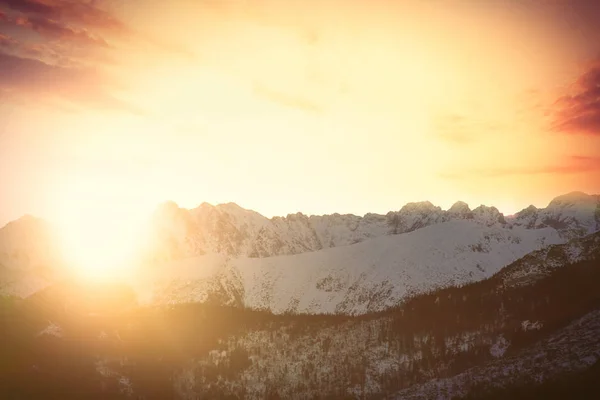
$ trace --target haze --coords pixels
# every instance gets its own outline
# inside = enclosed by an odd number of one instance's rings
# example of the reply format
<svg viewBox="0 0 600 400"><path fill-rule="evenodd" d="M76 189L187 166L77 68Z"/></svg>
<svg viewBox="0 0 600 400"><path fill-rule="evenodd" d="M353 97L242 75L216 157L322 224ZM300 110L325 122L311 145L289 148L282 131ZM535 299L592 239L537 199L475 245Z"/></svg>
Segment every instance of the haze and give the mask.
<svg viewBox="0 0 600 400"><path fill-rule="evenodd" d="M0 225L27 213L60 223L73 248L115 232L125 232L105 246L111 249L134 236L133 229L158 203L170 199L187 208L203 203L234 202L269 216L301 211L307 214L386 212L411 201L428 200L447 209L456 200L496 206L507 215L532 203L540 207L557 194L577 190L593 193L600 191L600 30L595 27L600 11L595 1L322 1L91 1L0 0Z"/></svg>

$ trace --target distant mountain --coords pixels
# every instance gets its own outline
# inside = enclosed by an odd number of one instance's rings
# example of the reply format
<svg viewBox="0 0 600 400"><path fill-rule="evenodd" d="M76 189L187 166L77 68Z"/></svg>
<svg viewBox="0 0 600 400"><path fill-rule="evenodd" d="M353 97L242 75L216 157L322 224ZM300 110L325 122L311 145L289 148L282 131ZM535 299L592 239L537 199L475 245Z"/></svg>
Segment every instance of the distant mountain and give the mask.
<svg viewBox="0 0 600 400"><path fill-rule="evenodd" d="M545 209L528 208L511 217L505 217L494 207L480 206L472 210L463 202L457 202L447 211L428 202L412 203L387 214L306 216L300 213L270 219L232 203L215 206L204 203L194 210L183 209L171 202L161 205L152 217L145 241L139 277L133 284L143 302L165 303L215 301L222 304L268 309L275 312L360 313L379 310L395 305L407 296L445 286L461 284L486 278L528 253L597 231L600 226L600 197L576 192L555 198ZM41 277L36 271L61 264L52 236L43 222L27 216L0 229L0 272L0 291L26 297L40 285L31 283Z"/></svg>
<svg viewBox="0 0 600 400"><path fill-rule="evenodd" d="M546 209L536 211L535 223L530 223L534 218L526 209L511 218L506 218L494 207L480 206L471 211L465 203L458 202L446 212L428 202L406 204L399 212L391 212L386 216L368 215L363 218L345 215L307 217L301 214L271 220L232 204L214 207L205 204L193 211L183 210L171 203L161 210L158 221L180 221L176 224L169 224L166 232L155 243L171 246L154 268L144 268L143 282L135 282L143 302L165 304L214 301L224 304L271 310L277 313L291 312L359 314L381 310L396 305L408 296L442 287L459 285L490 277L502 268L533 251L560 244L596 231L596 220L600 206L600 197L576 193L555 198ZM257 242L261 245L260 257L256 257Z"/></svg>
<svg viewBox="0 0 600 400"><path fill-rule="evenodd" d="M472 210L463 202L457 202L449 210L445 211L429 202L408 203L398 211L392 211L384 215L368 214L363 217L339 214L316 216L307 216L301 213L269 219L253 211L244 209L233 203L214 206L205 203L193 210L180 209L175 203L166 203L157 210L149 237L150 259L157 260L179 259L211 253L225 254L234 257L243 256L257 258L304 253L333 247L346 246L385 235L406 233L428 226L455 220L472 219L489 226L516 226L532 229L548 227L553 228L565 239L577 237L600 230L600 196L575 192L555 198L545 209L526 208L511 218L507 218L495 208L482 205Z"/></svg>
<svg viewBox="0 0 600 400"><path fill-rule="evenodd" d="M543 209L538 209L534 206L530 206L519 212L511 219L511 223L516 226L523 226L530 229L537 229L545 227L552 227L561 233L564 237L571 238L578 237L595 232L600 230L600 195L590 195L580 192L573 192L558 197L551 201L547 207Z"/></svg>
<svg viewBox="0 0 600 400"><path fill-rule="evenodd" d="M17 220L9 223L0 230L0 294L21 296L25 297L51 284L58 266L62 265L62 259L58 250L59 248L54 231L48 223L41 219L27 215Z"/></svg>
<svg viewBox="0 0 600 400"><path fill-rule="evenodd" d="M231 257L220 254L210 254L162 264L153 268L145 268L142 280L137 282L140 298L152 303L202 302L219 297L223 303L261 309L268 309L274 312L343 313L353 314L379 311L397 304L407 296L446 286L458 285L487 278L508 264L545 245L565 242L553 228L533 230L518 227L511 229L500 224L489 226L484 222L476 220L456 220L436 224L400 235L387 235L352 245L287 256L277 256L265 258Z"/></svg>

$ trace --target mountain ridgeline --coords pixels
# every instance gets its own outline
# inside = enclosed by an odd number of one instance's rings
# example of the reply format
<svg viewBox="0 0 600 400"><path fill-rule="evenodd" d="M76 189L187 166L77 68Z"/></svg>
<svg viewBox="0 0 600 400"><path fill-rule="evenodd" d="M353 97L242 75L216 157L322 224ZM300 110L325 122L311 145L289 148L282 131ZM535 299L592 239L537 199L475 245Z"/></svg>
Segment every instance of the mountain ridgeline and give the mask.
<svg viewBox="0 0 600 400"><path fill-rule="evenodd" d="M472 210L464 203L458 202L446 212L428 202L406 204L401 210L384 215L368 214L363 217L348 215L307 216L296 214L269 219L233 204L212 206L205 203L193 210L182 209L173 203L163 204L151 219L138 267L138 274L132 284L140 302L146 304L166 304L210 301L225 305L268 310L278 313L326 313L359 314L380 311L397 305L410 296L443 287L460 285L488 278L507 265L531 252L595 232L600 226L600 197L576 192L554 198L545 209L529 207L513 216L505 217L494 207L481 206ZM32 217L23 217L0 230L0 293L25 297L59 280L61 258L49 225Z"/></svg>
<svg viewBox="0 0 600 400"><path fill-rule="evenodd" d="M531 206L519 212L512 218L507 218L495 208L482 205L472 210L463 202L457 202L449 209L445 211L429 202L408 203L398 211L391 211L385 215L367 214L363 217L352 215L339 215L307 216L301 213L290 214L286 217L276 217L269 219L253 211L244 209L233 203L214 206L204 203L196 209L186 210L171 202L163 204L155 213L151 241L154 251L153 256L159 259L174 259L211 253L222 253L232 256L265 257L296 254L349 245L385 235L411 232L424 227L453 220L471 219L487 225L518 226L533 229L548 227L554 228L566 237L573 238L600 230L600 196L575 192L554 198L544 210Z"/></svg>

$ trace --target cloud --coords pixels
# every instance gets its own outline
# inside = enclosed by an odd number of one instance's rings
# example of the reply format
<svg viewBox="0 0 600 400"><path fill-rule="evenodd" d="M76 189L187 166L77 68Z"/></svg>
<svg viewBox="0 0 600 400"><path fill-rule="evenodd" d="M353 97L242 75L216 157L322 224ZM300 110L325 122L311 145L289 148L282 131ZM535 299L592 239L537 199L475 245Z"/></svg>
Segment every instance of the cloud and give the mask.
<svg viewBox="0 0 600 400"><path fill-rule="evenodd" d="M563 175L589 172L600 171L600 157L574 155L565 158L562 163L553 165L534 167L521 167L491 168L477 169L458 172L441 173L437 175L442 178L452 180L468 178L469 177L492 178L510 176L537 175Z"/></svg>
<svg viewBox="0 0 600 400"><path fill-rule="evenodd" d="M0 52L0 92L32 96L38 100L40 95L49 98L58 98L98 108L123 110L139 114L141 111L114 96L109 92L108 87L115 87L111 81L97 70L82 68L70 68L47 64L39 60L21 57Z"/></svg>
<svg viewBox="0 0 600 400"><path fill-rule="evenodd" d="M45 19L60 20L72 22L76 24L88 27L93 27L111 31L123 33L129 31L126 25L110 13L98 7L96 2L83 2L75 0L0 0L0 4L3 4L14 10L24 13L37 15Z"/></svg>
<svg viewBox="0 0 600 400"><path fill-rule="evenodd" d="M80 44L79 48L86 47L89 52L99 49L116 46L121 47L126 44L133 48L138 49L149 45L158 50L184 57L189 60L195 60L195 55L187 49L157 38L150 37L143 33L137 32L114 15L100 6L105 2L99 1L91 1L85 2L73 0L0 0L0 7L7 6L8 14L0 9L0 22L6 23L33 30L43 37L52 40L54 46L59 43L72 45ZM101 57L95 56L95 62L101 61Z"/></svg>
<svg viewBox="0 0 600 400"><path fill-rule="evenodd" d="M85 30L83 29L75 29L62 24L56 21L39 17L27 18L29 17L17 17L14 21L16 25L29 28L37 32L41 35L62 40L77 42L88 45L97 45L105 47L108 47L107 42L102 38L94 36Z"/></svg>
<svg viewBox="0 0 600 400"><path fill-rule="evenodd" d="M15 39L11 37L6 35L0 34L0 48L11 48L17 46L18 43Z"/></svg>
<svg viewBox="0 0 600 400"><path fill-rule="evenodd" d="M0 4L4 4L13 9L18 10L24 12L28 12L44 14L51 13L54 7L39 1L21 0L1 0Z"/></svg>
<svg viewBox="0 0 600 400"><path fill-rule="evenodd" d="M119 69L123 64L119 55L127 51L158 51L181 55L189 59L194 56L184 49L147 36L132 29L112 13L102 8L107 3L102 1L49 0L0 0L0 94L3 99L26 100L39 104L59 104L55 99L66 100L79 106L119 109L137 113L141 112L113 95L116 90L127 89L114 79L108 78L107 71Z"/></svg>
<svg viewBox="0 0 600 400"><path fill-rule="evenodd" d="M59 0L0 0L0 29L0 94L3 99L40 105L54 105L62 109L66 100L73 105L95 108L119 110L141 114L140 110L114 96L115 90L123 89L117 80L108 76L105 67L109 64L115 65L118 58L116 52L131 31L115 17L97 6L98 2L86 2ZM109 45L104 36L114 39ZM32 35L26 31L34 32L38 35Z"/></svg>
<svg viewBox="0 0 600 400"><path fill-rule="evenodd" d="M259 84L254 84L254 93L274 103L285 107L313 113L319 113L323 111L322 107L315 103L314 103L307 99L295 95L274 90Z"/></svg>
<svg viewBox="0 0 600 400"><path fill-rule="evenodd" d="M553 118L553 130L569 134L583 134L600 136L600 59L589 65L586 71L577 79L572 88L572 94L565 95L561 97L556 101L554 109L551 114Z"/></svg>

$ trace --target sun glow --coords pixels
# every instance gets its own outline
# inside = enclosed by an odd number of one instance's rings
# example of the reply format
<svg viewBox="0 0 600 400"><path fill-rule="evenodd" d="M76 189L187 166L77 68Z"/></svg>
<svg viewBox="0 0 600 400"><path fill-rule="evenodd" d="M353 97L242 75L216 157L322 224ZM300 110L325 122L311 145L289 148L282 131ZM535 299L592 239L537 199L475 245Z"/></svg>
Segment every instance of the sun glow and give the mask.
<svg viewBox="0 0 600 400"><path fill-rule="evenodd" d="M69 268L78 278L96 281L118 280L130 277L136 264L144 218L144 214L136 204L119 195L119 191L103 192L96 186L92 191L92 184L77 186L68 191L63 191L62 199L56 213L55 225L59 230L63 254Z"/></svg>

